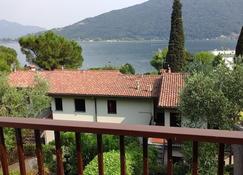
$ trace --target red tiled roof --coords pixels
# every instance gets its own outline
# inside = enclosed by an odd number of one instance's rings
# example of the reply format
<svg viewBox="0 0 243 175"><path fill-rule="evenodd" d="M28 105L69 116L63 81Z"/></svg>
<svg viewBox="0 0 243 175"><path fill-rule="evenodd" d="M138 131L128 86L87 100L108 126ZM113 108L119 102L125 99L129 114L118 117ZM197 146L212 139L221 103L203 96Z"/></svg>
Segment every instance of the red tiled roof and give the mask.
<svg viewBox="0 0 243 175"><path fill-rule="evenodd" d="M159 102L158 106L164 108L177 108L178 106L179 100L179 96L180 92L184 86L185 79L188 75L189 74L181 73L163 73L162 76L162 82L160 91Z"/></svg>
<svg viewBox="0 0 243 175"><path fill-rule="evenodd" d="M161 75L126 75L122 74L118 71L100 70L88 70L84 71L72 70L57 70L53 71L18 71L14 72L9 75L9 81L11 85L18 87L28 87L33 85L35 76L39 75L41 77L45 79L49 82L49 95L75 95L94 96L127 97L155 98L159 98L158 106L162 108L175 108L178 106L179 98L179 94L184 85L184 80L187 74L179 73L164 73ZM139 89L137 88L139 83Z"/></svg>
<svg viewBox="0 0 243 175"><path fill-rule="evenodd" d="M79 95L108 96L131 97L143 97L145 98L158 97L160 89L161 76L147 75L126 75L122 74L118 71L86 70L88 71L68 70L57 70L53 71L41 71L37 72L33 71L18 71L14 72L9 75L9 81L11 85L19 87L27 87L33 85L34 79L36 74L45 79L49 82L49 94L52 95L58 94L59 95ZM139 83L139 90L137 87Z"/></svg>

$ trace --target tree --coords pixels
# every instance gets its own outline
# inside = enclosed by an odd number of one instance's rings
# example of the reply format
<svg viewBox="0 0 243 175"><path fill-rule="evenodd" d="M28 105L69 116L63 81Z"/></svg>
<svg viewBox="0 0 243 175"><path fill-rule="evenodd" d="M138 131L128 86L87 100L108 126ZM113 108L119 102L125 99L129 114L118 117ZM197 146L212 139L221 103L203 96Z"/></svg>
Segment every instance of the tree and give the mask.
<svg viewBox="0 0 243 175"><path fill-rule="evenodd" d="M35 80L34 87L21 89L14 87L8 85L6 76L2 75L0 77L0 116L17 117L37 117L40 112L44 109L50 106L50 98L45 94L47 94L48 86L47 82L38 77L35 78Z"/></svg>
<svg viewBox="0 0 243 175"><path fill-rule="evenodd" d="M166 58L166 63L164 64L164 68L168 68L168 65L174 73L182 70L184 65L185 65L186 59L185 61L184 42L184 33L182 16L182 12L181 10L182 6L180 2L180 0L174 0L173 6L173 10L171 20L171 28L169 44L168 51Z"/></svg>
<svg viewBox="0 0 243 175"><path fill-rule="evenodd" d="M243 28L242 26L241 32L239 36L236 48L236 55L235 53L236 57L241 56L243 56Z"/></svg>
<svg viewBox="0 0 243 175"><path fill-rule="evenodd" d="M83 60L82 53L82 49L77 42L68 40L63 37L56 34L50 31L46 32L39 35L31 35L25 36L19 39L19 43L21 47L21 51L25 54L28 62L38 65L41 68L47 70L59 69L63 66L66 68L79 68L82 64Z"/></svg>
<svg viewBox="0 0 243 175"><path fill-rule="evenodd" d="M213 60L214 62L215 55L212 54L212 53L205 51L201 51L203 52L199 52L194 55L193 60L193 61L197 61L202 63L203 64L212 64Z"/></svg>
<svg viewBox="0 0 243 175"><path fill-rule="evenodd" d="M10 69L18 68L19 66L19 62L17 58L17 54L15 50L14 49L3 46L0 46L0 71L4 71L9 72L12 70Z"/></svg>
<svg viewBox="0 0 243 175"><path fill-rule="evenodd" d="M135 70L133 66L131 64L127 63L126 64L121 66L119 70L120 70L121 73L126 74L135 74Z"/></svg>
<svg viewBox="0 0 243 175"><path fill-rule="evenodd" d="M198 128L202 127L212 129L232 129L233 125L240 120L240 113L243 109L243 65L236 65L233 70L229 69L223 63L217 67L209 72L206 73L202 72L197 72L193 74L186 80L186 84L180 96L180 107L179 107L183 117L185 117L184 124L188 127ZM199 168L200 174L216 174L217 166L217 160L214 158L217 157L217 147L213 144L199 144L199 153L202 155L199 160L200 164ZM192 149L191 145L184 145L184 151L186 160L190 166L192 158L191 153Z"/></svg>
<svg viewBox="0 0 243 175"><path fill-rule="evenodd" d="M166 58L167 52L168 54L168 49L166 48L162 50L160 50L157 52L155 54L150 62L151 65L159 72L163 67L164 62Z"/></svg>
<svg viewBox="0 0 243 175"><path fill-rule="evenodd" d="M236 51L234 61L236 63L243 63L243 58L242 60L243 56L243 28L242 26L241 32L239 36L236 48Z"/></svg>
<svg viewBox="0 0 243 175"><path fill-rule="evenodd" d="M189 62L185 65L184 70L191 73L198 72L208 73L210 72L217 67L217 66L222 65L225 63L223 59L222 55L218 55L216 56L209 52L205 51L201 51L201 52L196 53Z"/></svg>

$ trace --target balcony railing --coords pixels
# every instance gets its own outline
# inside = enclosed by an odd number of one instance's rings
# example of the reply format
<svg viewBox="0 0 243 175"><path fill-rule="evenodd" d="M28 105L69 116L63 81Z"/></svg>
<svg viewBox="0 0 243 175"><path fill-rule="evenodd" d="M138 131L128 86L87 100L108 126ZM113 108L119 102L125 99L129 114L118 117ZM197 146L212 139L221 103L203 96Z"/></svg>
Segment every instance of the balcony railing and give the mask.
<svg viewBox="0 0 243 175"><path fill-rule="evenodd" d="M26 175L25 160L22 137L21 134L21 129L32 129L34 130L36 145L36 153L38 168L38 175L44 175L44 166L40 133L41 130L50 130L54 131L55 135L56 161L58 175L64 175L64 170L62 156L60 133L62 131L66 131L75 132L76 138L76 150L78 175L82 175L83 173L82 146L80 142L80 133L92 133L97 135L98 165L99 175L104 175L102 136L103 134L107 134L120 136L120 167L121 175L126 175L124 137L127 136L143 137L143 171L144 175L148 175L148 138L162 138L167 139L168 144L167 169L167 175L173 175L172 146L172 141L193 141L193 156L192 175L198 175L198 143L201 142L219 143L218 166L218 174L223 175L224 171L224 148L225 144L243 144L243 132L196 129L184 128L175 128L156 126L134 125L121 124L99 123L68 121L59 120L37 119L14 118L0 117L0 151L2 170L4 175L9 175L7 152L4 140L3 128L15 128L16 140L20 171L21 175Z"/></svg>

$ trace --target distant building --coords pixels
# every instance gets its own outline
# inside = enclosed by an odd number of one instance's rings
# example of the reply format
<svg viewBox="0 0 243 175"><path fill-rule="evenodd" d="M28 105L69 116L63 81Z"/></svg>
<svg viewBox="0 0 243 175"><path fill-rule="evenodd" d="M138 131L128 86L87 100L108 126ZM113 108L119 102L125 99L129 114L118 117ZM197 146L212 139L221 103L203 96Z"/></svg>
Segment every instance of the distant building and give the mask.
<svg viewBox="0 0 243 175"><path fill-rule="evenodd" d="M231 66L234 62L235 51L234 50L230 50L227 49L223 50L214 50L210 52L215 55L215 56L220 55L222 56L226 64L226 65Z"/></svg>

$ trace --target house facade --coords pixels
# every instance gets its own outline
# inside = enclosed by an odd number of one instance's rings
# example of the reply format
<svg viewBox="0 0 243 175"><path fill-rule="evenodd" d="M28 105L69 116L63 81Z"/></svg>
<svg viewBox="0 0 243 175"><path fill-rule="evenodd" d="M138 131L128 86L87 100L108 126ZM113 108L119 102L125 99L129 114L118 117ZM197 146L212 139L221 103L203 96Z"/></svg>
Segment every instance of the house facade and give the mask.
<svg viewBox="0 0 243 175"><path fill-rule="evenodd" d="M33 85L35 77L38 76L46 80L49 84L49 88L48 95L52 98L51 107L53 120L69 120L95 122L121 123L130 124L142 124L147 125L152 124L166 126L181 127L181 120L180 115L177 109L179 98L179 93L184 85L184 80L187 75L180 73L168 73L164 72L159 75L126 75L122 74L118 71L96 70L89 70L85 71L75 70L35 71L28 71L20 71L12 72L9 76L10 85L18 87L28 87ZM53 132L46 131L46 142L53 140L54 136Z"/></svg>

